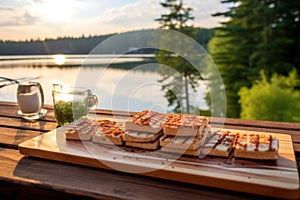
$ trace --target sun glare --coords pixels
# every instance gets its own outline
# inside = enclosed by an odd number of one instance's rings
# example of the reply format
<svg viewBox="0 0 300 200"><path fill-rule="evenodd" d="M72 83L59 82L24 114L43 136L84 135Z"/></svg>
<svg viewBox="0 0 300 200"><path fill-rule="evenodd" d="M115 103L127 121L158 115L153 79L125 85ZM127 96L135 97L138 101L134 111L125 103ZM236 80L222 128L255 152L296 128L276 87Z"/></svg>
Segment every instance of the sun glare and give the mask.
<svg viewBox="0 0 300 200"><path fill-rule="evenodd" d="M58 55L54 55L53 57L55 64L60 65L64 64L65 62L65 55L59 54Z"/></svg>

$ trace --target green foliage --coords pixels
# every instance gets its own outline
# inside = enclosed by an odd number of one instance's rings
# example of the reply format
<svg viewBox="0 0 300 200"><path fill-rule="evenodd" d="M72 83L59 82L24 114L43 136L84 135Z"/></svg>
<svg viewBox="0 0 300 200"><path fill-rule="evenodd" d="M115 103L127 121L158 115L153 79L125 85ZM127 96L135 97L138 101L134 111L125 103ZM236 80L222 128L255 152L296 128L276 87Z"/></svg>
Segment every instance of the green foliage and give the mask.
<svg viewBox="0 0 300 200"><path fill-rule="evenodd" d="M254 80L258 80L261 69L269 80L274 72L286 76L295 65L300 73L300 39L299 35L300 31L300 1L274 0L269 0L265 1L259 0L227 0L222 2L231 5L230 9L226 12L214 14L217 16L224 16L230 19L223 23L222 27L217 28L214 36L209 45L209 50L221 74L226 87L227 103L227 117L239 117L241 110L240 111L239 97L237 93L241 87L250 87Z"/></svg>
<svg viewBox="0 0 300 200"><path fill-rule="evenodd" d="M195 36L195 40L204 48L207 49L208 44L209 40L213 37L215 31L214 30L214 29L197 28L195 28L196 32Z"/></svg>
<svg viewBox="0 0 300 200"><path fill-rule="evenodd" d="M169 9L170 13L168 14L162 14L160 18L154 20L157 21L161 24L161 28L165 28L167 29L183 31L186 33L193 30L192 26L188 26L187 24L189 20L193 20L194 18L191 14L192 8L188 7L185 7L182 0L167 0L164 2L160 3L163 8Z"/></svg>
<svg viewBox="0 0 300 200"><path fill-rule="evenodd" d="M297 75L296 70L290 72L288 77L275 74L271 77L270 81L268 81L266 75L261 72L261 80L255 81L254 85L250 88L244 87L240 89L239 93L241 106L242 110L241 114L241 118L246 119L268 120L275 121L279 121L300 122L300 92L294 89L299 83L299 79L297 79Z"/></svg>
<svg viewBox="0 0 300 200"><path fill-rule="evenodd" d="M183 38L174 39L165 35L156 37L160 37L160 41L171 49L174 49L175 52L171 52L164 50L160 50L156 55L156 59L161 65L158 70L158 72L163 78L159 81L163 84L162 89L165 93L165 96L168 101L169 106L173 106L174 112L182 112L187 113L194 112L198 112L198 109L194 106L190 105L190 98L189 100L190 91L196 92L196 88L201 77L196 68L182 57L176 54L176 49L186 53L192 52L193 47L185 42ZM160 24L160 27L166 29L175 30L193 38L195 38L196 33L196 29L187 23L195 18L191 16L192 9L184 6L182 0L167 0L164 2L160 3L163 7L169 10L169 14L162 14L160 18L156 19ZM172 68L171 71L168 67Z"/></svg>

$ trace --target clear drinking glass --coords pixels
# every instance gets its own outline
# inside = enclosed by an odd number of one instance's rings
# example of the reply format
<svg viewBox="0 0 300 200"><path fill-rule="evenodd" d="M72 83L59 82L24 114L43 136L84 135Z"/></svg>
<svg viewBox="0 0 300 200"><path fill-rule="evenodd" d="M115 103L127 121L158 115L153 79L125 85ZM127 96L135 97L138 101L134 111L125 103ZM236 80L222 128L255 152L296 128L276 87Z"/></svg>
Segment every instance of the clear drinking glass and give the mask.
<svg viewBox="0 0 300 200"><path fill-rule="evenodd" d="M17 100L19 109L17 113L26 119L31 120L39 119L40 118L46 114L47 110L43 109L44 103L44 96L41 84L37 82L26 82L22 83L19 83L17 89Z"/></svg>
<svg viewBox="0 0 300 200"><path fill-rule="evenodd" d="M65 125L87 115L90 109L96 108L98 104L98 100L97 96L92 94L91 90L84 88L77 87L71 88L65 88L61 86L63 85L58 84L54 84L54 89L52 92L53 101L56 121L60 126Z"/></svg>

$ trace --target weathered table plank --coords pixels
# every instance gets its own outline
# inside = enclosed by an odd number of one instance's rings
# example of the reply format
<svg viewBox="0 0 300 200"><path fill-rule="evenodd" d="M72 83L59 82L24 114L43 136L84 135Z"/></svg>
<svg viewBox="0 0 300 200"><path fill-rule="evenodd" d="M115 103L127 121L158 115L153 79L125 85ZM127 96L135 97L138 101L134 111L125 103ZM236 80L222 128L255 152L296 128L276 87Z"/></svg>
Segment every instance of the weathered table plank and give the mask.
<svg viewBox="0 0 300 200"><path fill-rule="evenodd" d="M2 127L0 125L0 147L3 147L17 149L19 144L25 141L42 134L45 132L43 131L39 131L25 130L12 128Z"/></svg>
<svg viewBox="0 0 300 200"><path fill-rule="evenodd" d="M19 129L36 130L40 131L41 130L45 132L55 129L57 126L58 125L54 122L50 122L41 120L33 121L33 122L25 120L21 118L2 117L0 115L0 126L5 127L15 127Z"/></svg>
<svg viewBox="0 0 300 200"><path fill-rule="evenodd" d="M115 199L202 199L255 199L261 198L261 196L252 195L236 192L229 192L225 190L171 181L153 178L148 178L137 175L79 166L75 165L22 156L17 150L5 149L0 149L0 182L8 182L12 184L20 185L42 189L49 189L57 192L62 191L68 194L75 194L81 196L102 199L112 198ZM44 198L44 196L35 196L35 198Z"/></svg>
<svg viewBox="0 0 300 200"><path fill-rule="evenodd" d="M0 103L0 116L6 117L21 118L17 113L18 109L17 105L11 103L7 105L4 105ZM45 106L45 107L47 110L47 114L46 116L42 118L42 120L51 121L55 122L55 117L53 107L48 105Z"/></svg>

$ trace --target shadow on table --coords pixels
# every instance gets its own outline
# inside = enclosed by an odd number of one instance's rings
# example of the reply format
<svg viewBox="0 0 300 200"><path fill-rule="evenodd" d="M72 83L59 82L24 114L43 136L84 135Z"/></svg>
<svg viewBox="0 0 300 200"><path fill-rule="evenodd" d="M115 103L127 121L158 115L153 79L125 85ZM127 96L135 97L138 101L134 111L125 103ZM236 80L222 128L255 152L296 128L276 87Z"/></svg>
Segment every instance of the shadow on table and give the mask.
<svg viewBox="0 0 300 200"><path fill-rule="evenodd" d="M92 198L135 199L208 199L259 199L263 196L242 193L202 186L155 178L144 177L144 176L88 167L81 166L31 157L25 157L20 160L13 173L17 177L21 178L21 184L17 184L21 189L17 191L26 194L19 194L29 197L35 196L57 198L69 198L79 199L88 197ZM13 192L15 185L12 189Z"/></svg>

